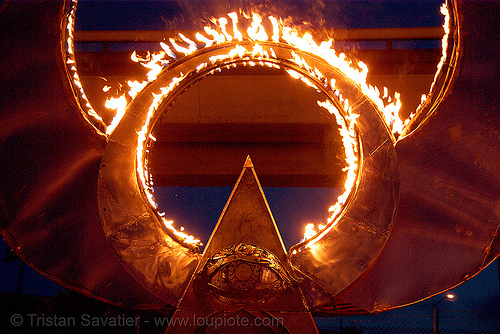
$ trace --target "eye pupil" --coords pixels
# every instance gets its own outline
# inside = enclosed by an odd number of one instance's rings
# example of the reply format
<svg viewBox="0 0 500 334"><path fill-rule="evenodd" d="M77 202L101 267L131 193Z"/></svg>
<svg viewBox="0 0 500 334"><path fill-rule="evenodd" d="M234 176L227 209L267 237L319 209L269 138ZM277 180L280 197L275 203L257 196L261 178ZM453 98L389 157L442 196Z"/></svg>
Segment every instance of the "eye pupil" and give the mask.
<svg viewBox="0 0 500 334"><path fill-rule="evenodd" d="M253 273L251 266L245 263L240 263L235 269L235 276L238 280L245 281L243 280L248 280L252 277Z"/></svg>

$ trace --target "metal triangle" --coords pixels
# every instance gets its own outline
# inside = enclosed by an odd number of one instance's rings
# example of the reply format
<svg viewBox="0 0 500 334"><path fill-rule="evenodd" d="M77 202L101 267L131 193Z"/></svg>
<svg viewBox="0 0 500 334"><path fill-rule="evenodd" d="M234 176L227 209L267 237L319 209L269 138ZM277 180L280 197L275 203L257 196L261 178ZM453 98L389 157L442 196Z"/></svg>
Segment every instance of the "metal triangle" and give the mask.
<svg viewBox="0 0 500 334"><path fill-rule="evenodd" d="M261 247L270 251L278 257L284 264L288 262L286 249L282 240L254 168L250 156L248 156L243 167L242 171L222 212L218 222L205 248L204 257L210 257L217 252L228 246L243 243L257 244Z"/></svg>
<svg viewBox="0 0 500 334"><path fill-rule="evenodd" d="M254 168L254 166L250 157L250 155L248 155L245 162L243 166L243 168Z"/></svg>

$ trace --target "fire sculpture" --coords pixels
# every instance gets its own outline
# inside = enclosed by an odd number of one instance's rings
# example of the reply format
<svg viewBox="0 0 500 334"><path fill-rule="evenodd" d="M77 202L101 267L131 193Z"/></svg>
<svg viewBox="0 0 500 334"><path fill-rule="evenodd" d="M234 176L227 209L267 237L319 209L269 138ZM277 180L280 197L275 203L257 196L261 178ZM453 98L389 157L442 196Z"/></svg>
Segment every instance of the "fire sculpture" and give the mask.
<svg viewBox="0 0 500 334"><path fill-rule="evenodd" d="M5 2L0 10L5 58L12 62L1 65L7 85L2 96L2 232L5 239L26 262L51 279L75 290L107 302L136 308L163 309L167 305L189 309L189 293L196 294L195 281L208 280L214 303L225 303L227 297L220 291L223 274L230 271L249 278L252 284L239 279L234 287L247 287L255 283L248 257L259 255L260 269L299 289L305 303L300 312L327 315L382 312L427 298L467 280L495 259L499 253L498 189L500 154L498 142L498 59L500 46L494 36L498 36L498 4L453 1L448 4L449 17L445 56L431 91L411 122L404 127L398 140L391 133L373 96L343 70L297 45L283 43L284 35L267 34L267 41L257 23L252 40L225 41L216 47L191 51L187 37L186 56L163 71L133 99L115 127L107 130L85 101L84 92L73 87L77 75L66 53L66 28L72 2ZM224 66L277 66L325 93L329 99L320 103L346 129L344 151L353 151L355 158L349 165L354 176L328 222L308 239L292 248L288 256L280 251L244 240L214 248L212 253L198 254L195 238L178 231L158 213L150 195L143 152L158 113L189 83ZM32 51L25 57L17 57L26 40L36 38ZM221 30L209 40L215 40L228 31ZM233 294L230 298L238 304L244 299ZM299 331L284 320L289 332ZM260 297L272 299L272 290ZM224 258L240 261L231 265Z"/></svg>

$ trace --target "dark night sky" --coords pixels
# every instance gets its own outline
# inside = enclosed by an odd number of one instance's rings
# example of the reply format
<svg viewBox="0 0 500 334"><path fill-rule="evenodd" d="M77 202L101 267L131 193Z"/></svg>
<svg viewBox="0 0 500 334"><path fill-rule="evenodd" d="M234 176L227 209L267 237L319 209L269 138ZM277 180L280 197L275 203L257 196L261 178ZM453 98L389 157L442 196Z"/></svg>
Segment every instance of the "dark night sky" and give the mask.
<svg viewBox="0 0 500 334"><path fill-rule="evenodd" d="M442 26L443 19L439 12L442 1L340 1L325 0L323 8L320 1L310 1L306 3L298 1L253 1L261 7L270 7L279 12L284 11L295 13L295 18L310 21L314 25L336 28L405 27ZM241 1L224 2L218 1L129 1L79 0L76 23L76 30L159 30L174 26L178 29L196 28L204 24L199 19L200 10L219 16L243 2ZM287 248L297 242L302 233L301 229L307 221L316 221L322 218L333 197L338 190L305 188L294 189L276 188L266 188L265 193ZM156 190L158 199L164 199L159 205L177 221L191 222L185 227L197 227L205 243L216 222L232 188L161 188ZM452 305L441 305L445 307L468 310L474 306L483 307L500 298L497 263L495 263L470 281L454 289L459 297L458 301ZM23 293L34 294L51 295L60 288L29 269L25 274ZM19 261L11 263L0 263L0 291L15 291ZM430 309L435 299L418 304L412 309ZM4 257L6 245L2 242L0 257ZM184 210L189 205L191 210Z"/></svg>
<svg viewBox="0 0 500 334"><path fill-rule="evenodd" d="M443 21L439 8L443 2L434 0L404 1L356 1L348 0L338 1L330 0L290 1L286 0L274 1L261 1L252 1L253 7L274 13L283 17L293 16L295 22L309 21L312 25L334 28L367 28L414 27L441 26ZM180 0L176 1L148 1L80 0L77 13L76 30L131 30L138 29L160 30L172 27L176 29L187 29L203 27L204 23L200 18L211 16L219 17L238 8L249 8L248 1L236 0L230 1L226 0L222 1L207 0L203 1Z"/></svg>

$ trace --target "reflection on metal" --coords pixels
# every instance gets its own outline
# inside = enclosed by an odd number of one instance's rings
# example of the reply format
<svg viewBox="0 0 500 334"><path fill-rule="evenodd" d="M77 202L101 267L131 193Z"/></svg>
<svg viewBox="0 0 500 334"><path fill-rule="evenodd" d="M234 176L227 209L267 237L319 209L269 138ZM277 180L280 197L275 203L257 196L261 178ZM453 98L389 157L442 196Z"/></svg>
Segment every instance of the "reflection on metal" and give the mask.
<svg viewBox="0 0 500 334"><path fill-rule="evenodd" d="M276 332L307 332L297 327L300 323L312 327L310 309L315 314L332 315L383 311L422 300L470 279L500 254L500 201L500 118L498 114L500 91L500 40L500 2L452 1L448 6L453 18L449 57L430 96L431 105L421 110L419 126L395 143L374 107L348 80L310 55L294 50L302 57L337 79L338 88L360 115L357 128L361 162L356 187L332 229L309 248L298 245L287 255L256 180L252 166L245 166L239 185L247 184L243 202L235 190L203 255L165 228L138 181L136 167L137 133L142 130L151 100L150 92L199 64L200 58L216 55L219 50L208 49L179 61L165 72L132 102L120 125L107 140L85 119L72 91L65 69L66 58L61 50L63 20L70 9L67 1L6 2L2 5L0 13L0 43L4 56L0 61L2 92L0 96L0 207L2 236L22 259L47 277L70 288L106 302L130 307L162 310L179 304L176 317L197 312L205 318L245 316L249 319L281 319L270 328ZM228 60L187 78L163 100L160 110L165 110L185 88L219 66L237 64ZM271 43L262 43L264 47L272 45L278 55L291 51ZM201 326L200 333L211 329Z"/></svg>
<svg viewBox="0 0 500 334"><path fill-rule="evenodd" d="M285 249L249 156L240 176L207 245L199 265L181 301L166 333L204 333L206 329L214 330L213 321L224 323L224 319L232 318L235 312L244 312L250 315L264 314L266 320L261 323L252 323L252 332L267 333L272 329L285 333L317 333L317 329L305 303L299 279L291 266ZM237 323L232 329L232 332L249 326ZM183 321L191 321L189 325L178 325ZM192 322L196 317L205 321Z"/></svg>

